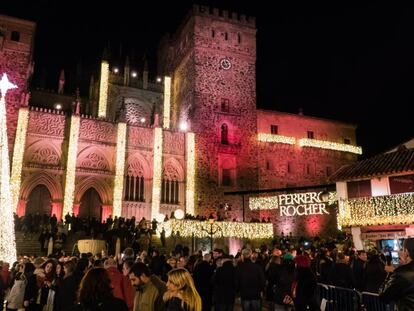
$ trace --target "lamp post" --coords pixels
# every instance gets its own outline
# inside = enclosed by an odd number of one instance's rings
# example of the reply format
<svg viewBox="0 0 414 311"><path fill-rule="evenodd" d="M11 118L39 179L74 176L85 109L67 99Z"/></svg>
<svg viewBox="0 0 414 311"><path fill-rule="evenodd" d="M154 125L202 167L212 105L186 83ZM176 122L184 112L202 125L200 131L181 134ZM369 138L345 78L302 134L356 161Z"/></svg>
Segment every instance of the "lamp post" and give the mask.
<svg viewBox="0 0 414 311"><path fill-rule="evenodd" d="M214 230L215 219L214 218L210 218L209 217L208 222L210 226L210 231L209 229L208 233L210 237L210 251L213 251L214 234L215 234L221 229L218 225L216 230ZM202 229L206 231L208 230Z"/></svg>

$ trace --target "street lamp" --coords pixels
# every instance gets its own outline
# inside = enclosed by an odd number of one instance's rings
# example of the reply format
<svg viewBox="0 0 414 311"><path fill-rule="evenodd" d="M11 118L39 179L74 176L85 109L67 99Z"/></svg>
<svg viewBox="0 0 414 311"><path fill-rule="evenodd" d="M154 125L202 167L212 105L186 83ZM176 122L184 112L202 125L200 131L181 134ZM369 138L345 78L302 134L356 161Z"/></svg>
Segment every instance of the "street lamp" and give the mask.
<svg viewBox="0 0 414 311"><path fill-rule="evenodd" d="M208 220L208 222L210 226L210 230L209 231L205 230L207 229L201 228L209 234L210 238L210 251L213 251L213 244L214 240L213 236L220 230L221 230L220 226L217 225L217 228L214 230L215 219L212 217L211 216Z"/></svg>

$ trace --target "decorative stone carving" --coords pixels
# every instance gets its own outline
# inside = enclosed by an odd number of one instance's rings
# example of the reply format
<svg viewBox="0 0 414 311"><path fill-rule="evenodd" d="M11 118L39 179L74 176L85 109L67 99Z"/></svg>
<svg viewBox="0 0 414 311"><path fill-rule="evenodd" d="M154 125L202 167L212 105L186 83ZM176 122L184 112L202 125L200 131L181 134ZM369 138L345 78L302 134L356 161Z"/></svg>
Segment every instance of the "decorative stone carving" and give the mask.
<svg viewBox="0 0 414 311"><path fill-rule="evenodd" d="M89 153L81 162L80 168L81 167L82 168L98 170L109 171L109 166L107 160L102 156L96 153Z"/></svg>
<svg viewBox="0 0 414 311"><path fill-rule="evenodd" d="M147 147L153 148L153 130L149 128L145 128L132 126L128 126L128 146L133 146L142 147L149 148Z"/></svg>
<svg viewBox="0 0 414 311"><path fill-rule="evenodd" d="M164 131L164 153L169 154L183 155L185 151L184 140L184 134L180 132L176 132Z"/></svg>
<svg viewBox="0 0 414 311"><path fill-rule="evenodd" d="M61 137L64 135L65 119L65 115L60 115L41 112L31 111L30 114L28 131L29 133L40 134L51 136L56 136Z"/></svg>
<svg viewBox="0 0 414 311"><path fill-rule="evenodd" d="M143 167L141 163L138 159L133 159L135 160L128 165L127 174L133 176L144 176L144 171Z"/></svg>
<svg viewBox="0 0 414 311"><path fill-rule="evenodd" d="M31 154L28 161L31 164L36 164L51 165L55 166L59 165L60 157L58 153L50 147L46 146L41 146Z"/></svg>
<svg viewBox="0 0 414 311"><path fill-rule="evenodd" d="M175 180L180 181L181 179L181 177L177 169L171 164L167 164L167 165L164 169L163 174L164 178L170 180Z"/></svg>
<svg viewBox="0 0 414 311"><path fill-rule="evenodd" d="M82 119L80 129L80 138L98 141L108 142L115 143L115 135L116 131L112 123L95 120L86 119Z"/></svg>

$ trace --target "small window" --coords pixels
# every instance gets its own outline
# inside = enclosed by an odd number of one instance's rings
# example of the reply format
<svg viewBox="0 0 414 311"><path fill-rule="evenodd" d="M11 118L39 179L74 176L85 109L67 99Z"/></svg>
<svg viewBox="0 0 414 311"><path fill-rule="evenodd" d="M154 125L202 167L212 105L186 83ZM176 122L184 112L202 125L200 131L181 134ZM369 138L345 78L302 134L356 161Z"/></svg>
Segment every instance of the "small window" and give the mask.
<svg viewBox="0 0 414 311"><path fill-rule="evenodd" d="M228 137L228 128L227 124L222 124L221 129L221 144L227 145L229 144Z"/></svg>
<svg viewBox="0 0 414 311"><path fill-rule="evenodd" d="M12 31L11 36L11 41L14 41L19 42L20 40L20 32L16 31Z"/></svg>
<svg viewBox="0 0 414 311"><path fill-rule="evenodd" d="M344 138L344 144L349 144L347 145L351 144L351 140L348 138Z"/></svg>
<svg viewBox="0 0 414 311"><path fill-rule="evenodd" d="M314 132L312 131L307 131L307 138L310 139L314 139Z"/></svg>
<svg viewBox="0 0 414 311"><path fill-rule="evenodd" d="M229 112L229 101L230 100L223 98L221 100L221 111L224 112Z"/></svg>
<svg viewBox="0 0 414 311"><path fill-rule="evenodd" d="M266 170L273 170L273 161L269 159L267 160L266 161Z"/></svg>
<svg viewBox="0 0 414 311"><path fill-rule="evenodd" d="M214 38L215 36L215 31L213 28L211 31L211 37Z"/></svg>
<svg viewBox="0 0 414 311"><path fill-rule="evenodd" d="M371 187L371 181L369 180L360 180L362 181L347 182L347 186L348 196L349 199L356 198L366 197L370 197L372 196Z"/></svg>
<svg viewBox="0 0 414 311"><path fill-rule="evenodd" d="M272 125L270 126L271 128L271 134L278 134L278 126L276 125Z"/></svg>
<svg viewBox="0 0 414 311"><path fill-rule="evenodd" d="M227 40L228 40L228 34L226 31L224 34L224 39Z"/></svg>
<svg viewBox="0 0 414 311"><path fill-rule="evenodd" d="M409 174L411 175L407 175L395 176L389 177L389 181L391 194L414 192L414 174Z"/></svg>
<svg viewBox="0 0 414 311"><path fill-rule="evenodd" d="M312 173L312 171L311 164L307 164L306 167L306 173L307 175L311 175Z"/></svg>
<svg viewBox="0 0 414 311"><path fill-rule="evenodd" d="M230 186L232 185L231 170L232 169L223 169L222 172L222 185L225 186Z"/></svg>
<svg viewBox="0 0 414 311"><path fill-rule="evenodd" d="M292 162L288 162L287 167L287 172L289 173L293 173L293 163Z"/></svg>
<svg viewBox="0 0 414 311"><path fill-rule="evenodd" d="M241 42L241 37L240 33L238 33L237 38L238 43L240 44Z"/></svg>

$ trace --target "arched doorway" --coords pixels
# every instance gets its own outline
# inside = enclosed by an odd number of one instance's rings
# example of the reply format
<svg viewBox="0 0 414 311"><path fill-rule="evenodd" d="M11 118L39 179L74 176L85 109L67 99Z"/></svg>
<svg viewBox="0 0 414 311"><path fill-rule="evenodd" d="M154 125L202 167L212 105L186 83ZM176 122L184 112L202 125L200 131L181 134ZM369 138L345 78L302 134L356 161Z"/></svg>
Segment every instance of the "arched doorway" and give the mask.
<svg viewBox="0 0 414 311"><path fill-rule="evenodd" d="M46 214L49 216L51 213L51 197L50 193L48 189L45 185L37 185L31 192L28 198L25 213L26 215L31 214L33 215L37 213L41 215Z"/></svg>
<svg viewBox="0 0 414 311"><path fill-rule="evenodd" d="M102 202L100 197L97 191L93 188L89 188L83 195L80 202L79 213L79 217L82 218L91 218L95 217L96 219L101 220L102 210Z"/></svg>

